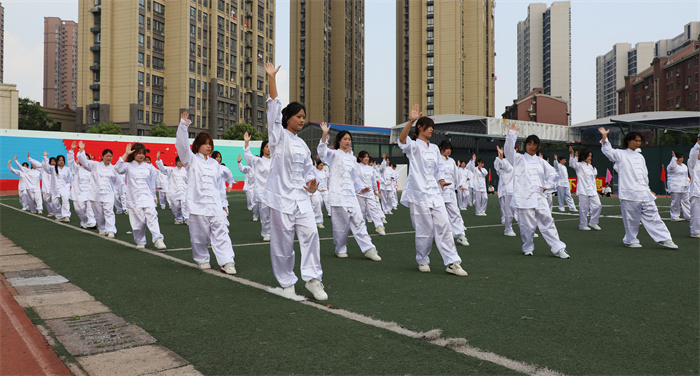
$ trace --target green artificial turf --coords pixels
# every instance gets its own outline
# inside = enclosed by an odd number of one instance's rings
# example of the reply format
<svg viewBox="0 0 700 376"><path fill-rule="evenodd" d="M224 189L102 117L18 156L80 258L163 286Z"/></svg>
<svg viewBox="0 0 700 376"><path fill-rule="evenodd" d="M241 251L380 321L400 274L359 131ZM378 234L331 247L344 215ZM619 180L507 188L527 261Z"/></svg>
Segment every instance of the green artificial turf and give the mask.
<svg viewBox="0 0 700 376"><path fill-rule="evenodd" d="M666 222L680 250L667 250L655 244L642 228L640 232L641 250L622 246L623 227L620 218L601 218L602 231L578 231L578 216L555 213L558 231L572 259L563 260L553 257L542 237L535 240L535 257L522 257L520 237L504 237L496 197L489 195L488 217L475 217L473 207L463 211L470 247L457 246L469 276L464 279L447 274L436 247L431 254L431 273L417 272L413 233L371 237L384 260L375 263L363 257L352 237L348 240L349 259L335 258L330 217L323 217L327 228L319 230L325 286L332 306L397 324L418 332L441 328L444 337L462 337L471 345L519 361L570 374L699 374L700 347L699 330L700 242L689 237L688 222ZM206 374L272 373L277 374L418 374L507 373L507 369L314 309L270 294L89 235L76 232L0 206L2 233L111 308L115 313L140 326ZM229 194L231 231L239 277L276 287L269 260L269 244L241 245L261 242L259 222L252 222L243 193ZM159 210L161 229L169 249L189 248L188 227L174 225L170 210ZM407 208L401 207L388 217L387 233L413 231ZM118 216L118 238L133 243L127 216ZM604 215L620 215L618 198L602 198ZM190 249L166 253L192 263ZM663 217L668 217L669 199L657 199ZM310 296L299 282L296 293ZM17 201L1 201L15 206Z"/></svg>

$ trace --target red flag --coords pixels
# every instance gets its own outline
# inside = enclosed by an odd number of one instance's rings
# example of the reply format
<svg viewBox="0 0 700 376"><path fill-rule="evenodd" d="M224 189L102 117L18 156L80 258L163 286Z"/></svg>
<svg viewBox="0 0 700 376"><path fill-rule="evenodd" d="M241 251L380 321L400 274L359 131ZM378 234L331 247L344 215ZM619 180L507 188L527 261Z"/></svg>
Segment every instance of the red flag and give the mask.
<svg viewBox="0 0 700 376"><path fill-rule="evenodd" d="M492 176L491 171L489 168L488 181L491 182L492 182Z"/></svg>
<svg viewBox="0 0 700 376"><path fill-rule="evenodd" d="M662 167L660 180L664 182L667 182L666 175L665 167L662 163Z"/></svg>

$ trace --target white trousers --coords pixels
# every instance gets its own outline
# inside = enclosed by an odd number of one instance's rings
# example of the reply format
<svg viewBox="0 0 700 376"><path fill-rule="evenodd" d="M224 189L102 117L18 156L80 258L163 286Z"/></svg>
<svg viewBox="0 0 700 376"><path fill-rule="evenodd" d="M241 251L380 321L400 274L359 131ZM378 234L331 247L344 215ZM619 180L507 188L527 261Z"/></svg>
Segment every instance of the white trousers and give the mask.
<svg viewBox="0 0 700 376"><path fill-rule="evenodd" d="M271 235L271 230L270 210L268 206L261 202L256 203L258 209L261 226L261 235L263 238Z"/></svg>
<svg viewBox="0 0 700 376"><path fill-rule="evenodd" d="M550 212L550 215L553 208L553 200L552 193L546 192L545 191L545 196L547 201Z"/></svg>
<svg viewBox="0 0 700 376"><path fill-rule="evenodd" d="M65 191L63 192L57 192L57 195L52 195L52 204L54 208L56 218L62 219L63 218L70 218L71 214L70 207L70 191Z"/></svg>
<svg viewBox="0 0 700 376"><path fill-rule="evenodd" d="M475 192L474 188L470 188L469 203L471 205L475 205L475 199L476 190Z"/></svg>
<svg viewBox="0 0 700 376"><path fill-rule="evenodd" d="M254 191L252 190L248 190L250 191L245 191L247 203L247 206L248 210L253 210L254 200Z"/></svg>
<svg viewBox="0 0 700 376"><path fill-rule="evenodd" d="M327 214L328 213L331 213L331 208L328 201L329 198L328 197L329 193L328 190L326 190L321 192L321 199L326 209Z"/></svg>
<svg viewBox="0 0 700 376"><path fill-rule="evenodd" d="M700 197L693 197L690 199L691 205L690 228L691 235L700 234Z"/></svg>
<svg viewBox="0 0 700 376"><path fill-rule="evenodd" d="M445 202L445 207L451 227L453 237L464 236L465 234L464 226L464 222L459 208L456 200L449 202Z"/></svg>
<svg viewBox="0 0 700 376"><path fill-rule="evenodd" d="M316 223L323 223L322 203L322 199L320 193L316 194L310 195L310 199L312 206Z"/></svg>
<svg viewBox="0 0 700 376"><path fill-rule="evenodd" d="M458 191L457 197L458 195L458 201L460 209L468 207L471 199L470 194L470 190L468 189L464 190L460 189Z"/></svg>
<svg viewBox="0 0 700 376"><path fill-rule="evenodd" d="M44 203L44 205L47 209L47 214L53 215L55 216L56 215L56 211L52 201L51 195L47 192L42 192L42 196Z"/></svg>
<svg viewBox="0 0 700 376"><path fill-rule="evenodd" d="M161 190L162 191L158 191L159 203L162 209L165 209L166 205L166 203L167 193Z"/></svg>
<svg viewBox="0 0 700 376"><path fill-rule="evenodd" d="M108 202L90 201L93 211L98 229L101 232L111 232L115 234L117 233L116 225L115 224L116 218L114 212L114 202Z"/></svg>
<svg viewBox="0 0 700 376"><path fill-rule="evenodd" d="M479 191L475 191L474 194L474 198L475 212L478 213L485 213L487 206L488 200L487 193L485 192Z"/></svg>
<svg viewBox="0 0 700 376"><path fill-rule="evenodd" d="M501 210L504 227L504 233L512 231L512 225L514 214L514 210L511 205L513 195L506 195L499 197L499 202Z"/></svg>
<svg viewBox="0 0 700 376"><path fill-rule="evenodd" d="M197 265L210 262L210 255L207 247L211 246L218 264L222 266L228 263L234 263L234 252L229 234L228 222L225 216L208 216L191 214L188 221L193 258Z"/></svg>
<svg viewBox="0 0 700 376"><path fill-rule="evenodd" d="M253 215L253 219L258 219L260 216L260 207L259 202L253 201L252 206Z"/></svg>
<svg viewBox="0 0 700 376"><path fill-rule="evenodd" d="M688 192L670 192L671 198L670 216L672 220L678 219L680 218L681 208L683 213L683 218L688 219L691 217L690 208L690 203L689 196Z"/></svg>
<svg viewBox="0 0 700 376"><path fill-rule="evenodd" d="M392 196L393 209L397 209L398 207L398 197L396 188L395 188L391 190Z"/></svg>
<svg viewBox="0 0 700 376"><path fill-rule="evenodd" d="M517 209L521 238L523 242L522 251L524 253L534 251L534 237L535 231L538 227L541 234L550 247L552 253L556 255L561 250L566 249L566 244L559 239L558 232L551 214L551 210L547 202L542 199L538 199L538 208L534 209ZM545 195L551 197L552 195Z"/></svg>
<svg viewBox="0 0 700 376"><path fill-rule="evenodd" d="M580 219L579 228L584 228L589 224L594 225L598 224L602 209L602 206L598 194L590 196L579 195L579 215ZM587 219L587 217L590 213L590 220Z"/></svg>
<svg viewBox="0 0 700 376"><path fill-rule="evenodd" d="M419 265L426 265L430 263L429 254L432 249L433 239L443 259L444 265L448 265L455 262L461 262L461 258L458 255L450 225L447 212L444 206L433 208L419 206L411 203L409 207L412 224L415 230L416 256L416 260Z"/></svg>
<svg viewBox="0 0 700 376"><path fill-rule="evenodd" d="M41 191L39 190L27 190L26 193L27 193L28 207L29 210L43 210L42 198Z"/></svg>
<svg viewBox="0 0 700 376"><path fill-rule="evenodd" d="M347 243L349 231L352 231L354 237L363 254L371 249L375 248L367 231L367 228L359 206L346 207L336 206L331 206L332 214L331 218L333 231L333 239L335 246L335 254L347 254Z"/></svg>
<svg viewBox="0 0 700 376"><path fill-rule="evenodd" d="M322 271L320 259L320 242L317 228L312 211L302 214L297 207L292 215L274 209L270 207L271 233L270 252L273 272L278 282L283 288L294 285L298 280L294 270L295 261L294 240L295 231L299 241L301 260L300 266L302 280L307 282L313 279L322 280Z"/></svg>
<svg viewBox="0 0 700 376"><path fill-rule="evenodd" d="M18 193L19 197L19 201L23 209L25 208L29 209L29 204L28 191L26 190L20 190Z"/></svg>
<svg viewBox="0 0 700 376"><path fill-rule="evenodd" d="M75 211L79 218L81 227L85 228L92 227L96 225L96 221L92 206L89 201L82 201L78 200L73 202L73 204Z"/></svg>
<svg viewBox="0 0 700 376"><path fill-rule="evenodd" d="M394 205L393 200L393 196L391 190L386 190L382 189L380 191L382 199L382 208L384 213L386 214L392 211Z"/></svg>
<svg viewBox="0 0 700 376"><path fill-rule="evenodd" d="M367 197L357 196L358 201L361 213L365 221L369 220L374 223L375 229L383 225L382 219L383 215L383 212L380 206L380 203L376 200L376 196L371 197Z"/></svg>
<svg viewBox="0 0 700 376"><path fill-rule="evenodd" d="M155 207L140 207L138 208L131 208L129 211L129 219L132 229L134 241L137 245L146 245L146 226L150 230L154 244L156 240L164 238L160 231L158 220L158 215Z"/></svg>
<svg viewBox="0 0 700 376"><path fill-rule="evenodd" d="M115 208L118 214L120 214L124 211L125 207L122 202L121 196L117 194L115 194L114 203Z"/></svg>
<svg viewBox="0 0 700 376"><path fill-rule="evenodd" d="M625 235L623 239L624 244L639 243L638 236L640 222L643 224L645 229L655 242L659 242L672 239L669 231L661 219L656 205L654 201L638 201L620 200L623 223L625 230Z"/></svg>
<svg viewBox="0 0 700 376"><path fill-rule="evenodd" d="M190 217L187 211L187 203L185 197L178 197L174 198L168 195L168 201L172 212L175 218L175 221L182 222Z"/></svg>
<svg viewBox="0 0 700 376"><path fill-rule="evenodd" d="M571 195L570 188L568 187L557 187L558 207L560 211L564 211L567 204L570 210L571 211L575 211L576 207L573 199Z"/></svg>

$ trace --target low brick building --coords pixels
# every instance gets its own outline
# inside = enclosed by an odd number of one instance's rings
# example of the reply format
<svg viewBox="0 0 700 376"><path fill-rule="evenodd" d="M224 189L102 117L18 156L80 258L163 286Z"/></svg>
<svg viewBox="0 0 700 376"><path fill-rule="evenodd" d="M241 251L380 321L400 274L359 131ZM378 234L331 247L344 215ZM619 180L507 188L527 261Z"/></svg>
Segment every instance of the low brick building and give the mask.
<svg viewBox="0 0 700 376"><path fill-rule="evenodd" d="M513 101L513 105L506 107L505 111L502 115L503 119L518 120L552 124L568 125L568 121L567 102L560 98L545 94L544 88L536 88L524 97Z"/></svg>

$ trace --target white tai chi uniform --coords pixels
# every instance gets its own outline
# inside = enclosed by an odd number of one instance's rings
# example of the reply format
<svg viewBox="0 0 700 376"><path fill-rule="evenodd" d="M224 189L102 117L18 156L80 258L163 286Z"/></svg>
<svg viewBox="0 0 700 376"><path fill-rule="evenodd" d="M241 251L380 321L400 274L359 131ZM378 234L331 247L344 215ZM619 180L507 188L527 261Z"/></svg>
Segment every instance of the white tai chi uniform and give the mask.
<svg viewBox="0 0 700 376"><path fill-rule="evenodd" d="M574 157L569 158L569 166L576 170L577 180L577 195L579 198L579 215L580 219L579 228L582 229L589 225L598 225L600 216L602 210L602 206L596 188L596 181L597 169L587 162L576 161ZM590 214L590 220L586 217Z"/></svg>
<svg viewBox="0 0 700 376"><path fill-rule="evenodd" d="M500 206L502 221L504 225L504 233L511 233L514 214L512 203L512 199L514 194L514 169L512 165L504 160L497 157L494 162L494 167L499 176L498 189L499 206Z"/></svg>
<svg viewBox="0 0 700 376"><path fill-rule="evenodd" d="M56 216L56 209L53 205L51 194L52 188L52 181L50 173L45 170L42 163L30 157L27 157L29 164L37 170L40 171L41 189L42 196L44 204L47 210L47 214L51 216Z"/></svg>
<svg viewBox="0 0 700 376"><path fill-rule="evenodd" d="M478 214L485 213L488 200L487 194L486 179L488 175L488 171L484 168L481 168L475 165L476 162L471 161L467 163L467 168L474 176L472 187L473 187L473 200L475 207L475 213Z"/></svg>
<svg viewBox="0 0 700 376"><path fill-rule="evenodd" d="M71 193L71 197L75 211L79 218L81 227L88 228L96 226L96 221L90 200L92 188L91 181L91 172L77 163L75 159L73 150L69 150L66 157L67 163L73 174L74 178Z"/></svg>
<svg viewBox="0 0 700 376"><path fill-rule="evenodd" d="M18 188L19 200L23 210L29 210L29 202L27 188L26 175L21 168L21 164L15 159L15 161L20 167L20 169L14 169L10 164L8 166L11 172L15 174L19 177Z"/></svg>
<svg viewBox="0 0 700 376"><path fill-rule="evenodd" d="M648 172L644 157L641 152L625 149L613 149L609 141L601 141L603 154L616 165L619 176L618 190L621 207L621 211L625 233L623 240L624 244L628 245L639 242L638 237L640 221L656 243L672 239L671 235L666 226L661 219L655 201L656 197L649 188Z"/></svg>
<svg viewBox="0 0 700 376"><path fill-rule="evenodd" d="M459 181L458 194L459 206L461 210L466 210L470 204L472 199L471 194L471 187L473 183L474 177L473 173L465 167L466 168L459 167L458 170L461 176Z"/></svg>
<svg viewBox="0 0 700 376"><path fill-rule="evenodd" d="M222 200L221 187L224 186L222 167L214 158L191 151L188 138L188 121L180 120L176 136L176 147L178 155L188 174L187 195L187 206L190 214L188 220L193 259L199 265L210 262L209 246L211 246L219 266L223 266L229 263L234 263L234 254L227 224L226 214L224 210L225 204Z"/></svg>
<svg viewBox="0 0 700 376"><path fill-rule="evenodd" d="M128 210L126 203L125 193L126 183L126 176L120 174L116 177L118 178L117 184L115 188L115 194L114 205L116 210L116 214L123 214L124 210Z"/></svg>
<svg viewBox="0 0 700 376"><path fill-rule="evenodd" d="M412 224L415 230L416 260L419 265L426 265L430 263L429 254L432 248L433 238L443 259L444 265L448 265L461 261L457 251L449 219L439 183L445 176L439 148L434 144L420 140L416 141L407 136L405 143L398 142L399 148L407 155L411 167L407 179L401 198L401 204L409 207Z"/></svg>
<svg viewBox="0 0 700 376"><path fill-rule="evenodd" d="M90 200L98 229L101 234L106 234L110 232L116 234L117 230L115 223L114 204L116 187L119 181L123 181L121 176L117 174L112 164L106 165L102 162L88 160L84 151L78 153L77 158L79 163L86 169L91 172L91 177Z"/></svg>
<svg viewBox="0 0 700 376"><path fill-rule="evenodd" d="M45 156L41 165L51 181L49 185L50 189L50 195L54 214L57 219L70 218L71 214L70 209L70 192L72 180L73 178L70 169L65 164L63 167L51 166L49 163L48 157Z"/></svg>
<svg viewBox="0 0 700 376"><path fill-rule="evenodd" d="M169 194L169 179L167 175L160 170L156 170L158 171L156 185L157 183L157 191L159 203L162 209L166 208L167 197Z"/></svg>
<svg viewBox="0 0 700 376"><path fill-rule="evenodd" d="M279 97L273 99L268 97L267 103L268 107L267 117L268 123L269 146L272 157L272 163L263 201L270 207L271 229L271 240L270 249L273 272L280 285L284 288L294 285L298 280L294 270L295 259L294 244L294 234L297 233L301 255L301 279L308 282L313 279L322 280L322 270L320 260L320 242L317 227L308 194L304 188L308 182L315 177L310 150L304 141L295 134L282 127L282 107Z"/></svg>
<svg viewBox="0 0 700 376"><path fill-rule="evenodd" d="M688 190L690 182L688 175L688 167L682 163L679 165L676 157L672 157L671 161L667 167L668 180L667 184L669 192L671 196L671 202L670 215L672 220L680 220L681 208L683 213L683 218L688 219L690 218L690 204Z"/></svg>
<svg viewBox="0 0 700 376"><path fill-rule="evenodd" d="M459 208L455 192L455 190L460 178L456 164L453 158L440 155L440 160L444 173L444 177L445 183L451 183L443 188L441 194L445 203L445 207L451 227L453 237L465 236L464 222Z"/></svg>
<svg viewBox="0 0 700 376"><path fill-rule="evenodd" d="M393 208L391 209L396 210L398 207L398 197L397 193L398 189L398 183L399 175L396 171L394 167L391 168L393 182L392 183L392 198Z"/></svg>
<svg viewBox="0 0 700 376"><path fill-rule="evenodd" d="M383 216L383 212L376 195L379 191L377 184L377 174L374 167L361 163L357 163L360 178L362 186L370 187L370 192L358 193L357 198L361 212L365 221L372 221L376 229L383 226L382 218Z"/></svg>
<svg viewBox="0 0 700 376"><path fill-rule="evenodd" d="M553 165L559 176L556 187L558 200L558 208L560 212L565 212L565 205L568 205L570 211L574 212L577 210L573 199L571 195L568 172L566 166L556 160L553 161Z"/></svg>
<svg viewBox="0 0 700 376"><path fill-rule="evenodd" d="M329 185L329 202L332 212L331 220L333 229L333 237L336 255L347 254L347 244L348 234L350 230L363 253L376 248L372 242L367 230L366 224L356 195L365 188L369 188L371 193L371 187L364 185L359 173L356 158L351 150L347 151L329 149L326 142L320 141L317 150L319 157L329 165L330 172Z"/></svg>
<svg viewBox="0 0 700 376"><path fill-rule="evenodd" d="M559 176L552 166L537 155L533 155L516 153L514 148L518 132L509 129L504 147L504 153L506 157L506 162L512 165L514 169L514 193L512 201L513 207L517 210L518 222L523 243L522 254L531 254L534 250L534 237L535 231L538 227L541 234L550 247L552 253L556 255L565 250L566 244L559 239L558 232L551 214L551 209L546 196L551 194L544 193L542 187L549 188L555 187L557 180Z"/></svg>
<svg viewBox="0 0 700 376"><path fill-rule="evenodd" d="M246 163L253 169L253 175L255 180L254 185L254 196L253 200L258 209L261 226L261 236L264 238L270 236L270 213L269 208L264 202L265 189L270 172L271 162L271 158L254 156L249 147L243 150Z"/></svg>
<svg viewBox="0 0 700 376"><path fill-rule="evenodd" d="M187 170L183 167L175 167L165 166L162 160L156 160L156 163L160 171L168 177L168 189L167 198L172 212L175 218L175 222L181 223L189 219L189 213L187 209L187 189L188 177Z"/></svg>
<svg viewBox="0 0 700 376"><path fill-rule="evenodd" d="M382 200L382 208L385 215L391 212L394 206L393 199L393 183L394 175L391 167L386 165L386 160L383 160L380 167L380 172L382 176L382 180L380 183L380 189Z"/></svg>
<svg viewBox="0 0 700 376"><path fill-rule="evenodd" d="M691 205L690 230L691 235L696 236L700 236L700 164L698 160L698 156L700 153L700 144L696 143L689 153L688 160L688 169L692 178L689 189L689 193Z"/></svg>
<svg viewBox="0 0 700 376"><path fill-rule="evenodd" d="M244 185L243 189L246 195L247 207L249 211L253 211L253 215L254 219L258 219L259 213L254 201L254 196L255 192L254 187L254 172L250 166L245 166L238 162L238 168L240 172L245 174Z"/></svg>
<svg viewBox="0 0 700 376"><path fill-rule="evenodd" d="M317 167L314 172L318 186L317 191L310 195L315 217L317 223L323 224L323 215L322 208L325 204L327 211L327 213L331 213L328 203L328 172L323 169L319 170Z"/></svg>
<svg viewBox="0 0 700 376"><path fill-rule="evenodd" d="M35 169L22 166L16 159L15 161L20 171L22 171L26 182L27 204L28 209L32 211L41 211L43 208L41 190L41 171Z"/></svg>
<svg viewBox="0 0 700 376"><path fill-rule="evenodd" d="M157 199L156 194L156 187L160 172L152 165L145 162L140 163L136 161L126 162L120 157L114 167L115 171L126 176L128 180L125 193L129 212L129 219L132 229L134 241L137 245L146 245L146 226L150 230L154 244L159 239L164 239L160 231L156 206Z"/></svg>

